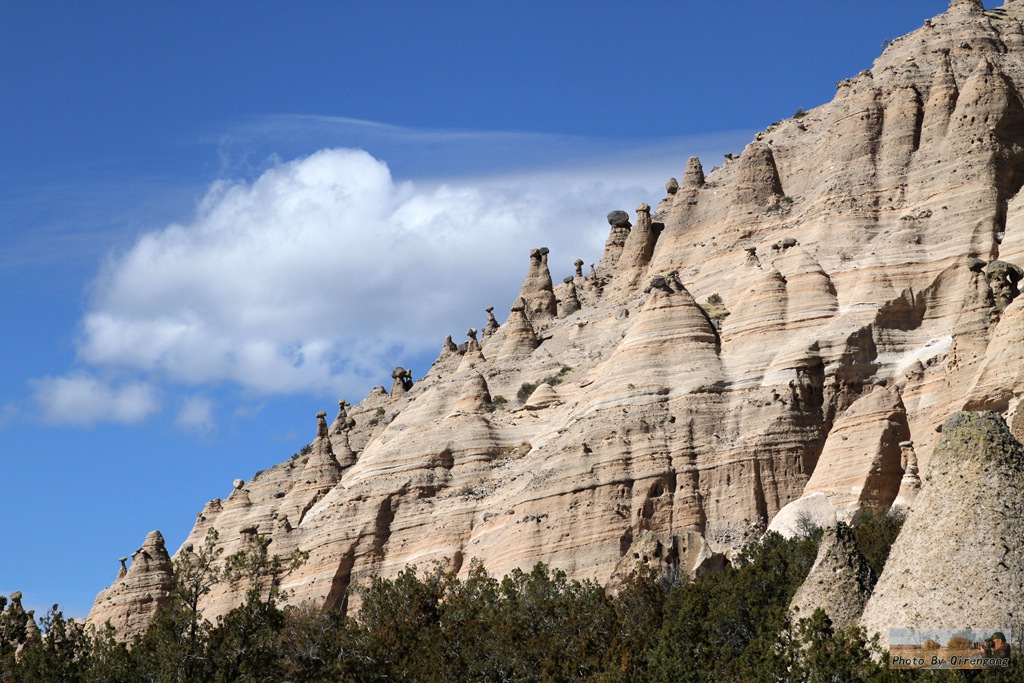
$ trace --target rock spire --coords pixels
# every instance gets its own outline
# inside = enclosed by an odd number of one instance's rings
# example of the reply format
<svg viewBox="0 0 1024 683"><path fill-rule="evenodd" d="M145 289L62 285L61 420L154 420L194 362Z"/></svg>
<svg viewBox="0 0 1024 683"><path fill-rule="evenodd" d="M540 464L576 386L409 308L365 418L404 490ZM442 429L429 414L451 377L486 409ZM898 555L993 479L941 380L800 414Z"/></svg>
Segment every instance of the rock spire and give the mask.
<svg viewBox="0 0 1024 683"><path fill-rule="evenodd" d="M170 558L166 550L163 537L159 531L152 531L147 536L141 547L132 554L130 568L109 587L100 592L86 620L87 626L98 628L109 622L114 628L117 639L126 641L145 631L156 611L170 601L173 578L173 572Z"/></svg>
<svg viewBox="0 0 1024 683"><path fill-rule="evenodd" d="M530 250L530 262L527 275L522 284L519 297L526 301L528 314L531 319L553 318L557 316L557 304L552 281L548 265L549 248L544 247Z"/></svg>

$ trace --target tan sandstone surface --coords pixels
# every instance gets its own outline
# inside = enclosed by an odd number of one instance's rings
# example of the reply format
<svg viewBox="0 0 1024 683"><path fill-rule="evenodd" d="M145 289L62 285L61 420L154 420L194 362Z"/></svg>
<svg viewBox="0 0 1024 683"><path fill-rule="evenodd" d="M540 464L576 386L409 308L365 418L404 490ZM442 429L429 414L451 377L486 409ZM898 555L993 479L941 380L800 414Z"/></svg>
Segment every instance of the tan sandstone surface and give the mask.
<svg viewBox="0 0 1024 683"><path fill-rule="evenodd" d="M601 261L587 273L579 256L524 248L525 280L504 325L489 317L460 344L448 338L430 372L415 381L402 367L393 372L391 392L380 386L355 407L343 401L332 425L319 416L311 450L257 475L204 507L184 545L200 546L209 528L217 528L227 555L241 547L244 528L272 537L272 552L307 551L310 559L283 585L295 599L342 608L353 583L442 559L461 571L477 558L495 575L543 561L571 575L610 583L634 560L691 573L758 536L783 507L808 495L823 519L849 520L859 507L915 506L928 495L931 458L943 420L958 409L1014 412L1024 389L1024 318L1016 281L1024 256L1024 103L1024 2L985 12L977 2L956 0L949 11L889 45L870 70L839 82L833 102L768 127L737 156L710 170L691 158L666 185L666 197L609 214L610 232ZM137 608L126 596L161 588L133 580L137 559L124 578L99 595L89 622L132 628ZM241 597L222 584L202 604L209 619L225 614ZM548 259L576 272L554 286Z"/></svg>

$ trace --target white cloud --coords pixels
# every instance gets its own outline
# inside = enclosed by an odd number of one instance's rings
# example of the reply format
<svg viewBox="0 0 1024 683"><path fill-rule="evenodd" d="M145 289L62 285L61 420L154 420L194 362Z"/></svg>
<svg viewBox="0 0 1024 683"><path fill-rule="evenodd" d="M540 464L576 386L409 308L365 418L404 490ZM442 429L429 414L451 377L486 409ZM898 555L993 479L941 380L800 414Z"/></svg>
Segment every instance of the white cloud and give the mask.
<svg viewBox="0 0 1024 683"><path fill-rule="evenodd" d="M385 164L358 150L325 150L303 159L273 167L252 183L218 183L205 198L192 225L176 225L144 235L128 252L110 261L98 282L79 349L81 359L93 365L156 372L171 381L194 385L226 380L263 393L330 390L386 380L389 369L409 356L438 349L445 334L477 322L485 305L507 306L526 268L529 247L549 245L566 270L577 255L594 259L604 238L603 214L619 205L624 187L597 198L584 183L563 182L559 188L519 182L422 188L393 181Z"/></svg>
<svg viewBox="0 0 1024 683"><path fill-rule="evenodd" d="M186 431L201 433L209 432L214 428L213 411L214 405L212 401L205 396L197 394L186 398L178 413L175 424Z"/></svg>
<svg viewBox="0 0 1024 683"><path fill-rule="evenodd" d="M275 164L251 182L218 182L208 190L191 222L145 233L128 251L111 257L96 282L78 345L79 359L101 374L142 377L153 383L203 387L226 383L257 395L325 391L357 400L374 384L387 383L392 367L435 354L447 333L458 339L466 327L482 325L485 305L507 310L526 271L530 247L549 246L555 281L570 272L573 259L598 260L607 231L606 212L660 199L665 176L682 171L683 157L672 163L619 154L604 163L473 179L396 181L385 163L359 149L326 149L293 161ZM117 398L143 384L110 388L83 376L41 379L36 392L52 402L80 390ZM132 412L123 404L79 421L140 419L156 408L155 393ZM213 408L194 396L178 416L179 426L202 426ZM72 407L63 403L53 410L69 415Z"/></svg>
<svg viewBox="0 0 1024 683"><path fill-rule="evenodd" d="M41 378L33 381L34 397L43 413L43 418L49 422L87 426L103 421L134 423L144 420L160 408L156 390L152 385L143 382L131 381L119 384L103 381L85 374L71 374L66 376Z"/></svg>

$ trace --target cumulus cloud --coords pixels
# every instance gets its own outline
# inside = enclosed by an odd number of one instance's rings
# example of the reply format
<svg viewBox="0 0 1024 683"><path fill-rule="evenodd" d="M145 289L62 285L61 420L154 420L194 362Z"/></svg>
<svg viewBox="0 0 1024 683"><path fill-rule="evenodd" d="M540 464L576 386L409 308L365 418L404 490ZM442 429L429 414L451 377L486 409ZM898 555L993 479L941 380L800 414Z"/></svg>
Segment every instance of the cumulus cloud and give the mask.
<svg viewBox="0 0 1024 683"><path fill-rule="evenodd" d="M126 423L140 422L159 410L160 404L156 389L150 384L139 381L131 381L122 383L108 382L86 374L73 374L65 376L41 378L33 382L34 395L46 421L57 423L90 426L98 422L107 421Z"/></svg>
<svg viewBox="0 0 1024 683"><path fill-rule="evenodd" d="M79 359L98 367L134 370L186 385L229 382L263 394L365 388L384 381L393 365L438 349L445 335L482 322L484 306L507 307L526 269L528 248L548 245L566 273L576 256L596 260L605 236L604 214L610 209L651 198L638 184L602 185L582 172L578 177L537 175L459 184L396 182L385 163L360 150L331 149L270 168L252 182L218 182L207 192L192 222L144 234L130 250L111 259L98 279L79 345Z"/></svg>

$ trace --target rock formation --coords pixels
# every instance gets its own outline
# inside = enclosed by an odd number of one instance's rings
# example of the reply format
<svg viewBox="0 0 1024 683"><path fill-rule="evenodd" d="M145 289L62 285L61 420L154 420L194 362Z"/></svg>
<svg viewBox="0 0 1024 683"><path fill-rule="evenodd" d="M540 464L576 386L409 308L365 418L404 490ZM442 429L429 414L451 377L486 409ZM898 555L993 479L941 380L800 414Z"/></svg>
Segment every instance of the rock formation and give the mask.
<svg viewBox="0 0 1024 683"><path fill-rule="evenodd" d="M816 528L825 529L836 526L837 516L835 508L824 493L817 492L802 497L789 503L778 512L767 527L767 531L778 533L786 538L805 536Z"/></svg>
<svg viewBox="0 0 1024 683"><path fill-rule="evenodd" d="M899 444L901 448L901 463L904 473L900 483L900 487L896 498L891 505L891 509L905 515L914 501L921 488L922 484L919 474L918 460L911 441L904 441Z"/></svg>
<svg viewBox="0 0 1024 683"><path fill-rule="evenodd" d="M349 435L355 425L355 419L348 416L348 408L352 405L342 398L339 402L339 412L329 430L329 437L332 451L339 466L343 468L350 466L355 463L356 455L351 446Z"/></svg>
<svg viewBox="0 0 1024 683"><path fill-rule="evenodd" d="M487 319L483 332L485 337L492 335L500 326L493 314L493 307L486 307Z"/></svg>
<svg viewBox="0 0 1024 683"><path fill-rule="evenodd" d="M530 354L537 346L539 342L536 332L526 314L527 303L524 298L520 296L512 306L510 314L504 326L506 334L498 358L507 359Z"/></svg>
<svg viewBox="0 0 1024 683"><path fill-rule="evenodd" d="M564 280L565 287L563 297L558 301L561 305L560 317L565 317L574 313L580 310L581 306L573 277L567 276Z"/></svg>
<svg viewBox="0 0 1024 683"><path fill-rule="evenodd" d="M458 347L454 342L451 335L447 335L443 343L441 353L438 360L444 360L452 355L458 353Z"/></svg>
<svg viewBox="0 0 1024 683"><path fill-rule="evenodd" d="M143 632L158 609L169 602L173 579L171 560L165 547L163 537L158 530L148 533L143 544L131 557L131 564L125 573L119 572L114 584L99 593L86 619L86 625L100 628L109 622L119 636L126 639ZM120 566L124 570L124 559Z"/></svg>
<svg viewBox="0 0 1024 683"><path fill-rule="evenodd" d="M992 450L1013 445L987 426L977 451L1002 467L997 471L954 448L963 463L955 468L948 445L974 417L961 417L937 431L950 414L966 409L1024 415L1024 304L1018 295L1024 258L1024 33L1024 4L1013 1L997 11L959 0L948 11L888 46L870 69L839 82L833 101L771 126L708 175L695 157L655 210L641 203L633 226L625 210L608 213L609 231L599 265L583 275L583 260L555 294L545 249L536 249L507 323L485 328L485 349L473 328L459 347L448 338L438 359L412 390L397 376L390 396L381 386L338 417L347 427L318 438L313 448L256 476L203 508L185 545L198 543L215 527L227 555L241 547L246 528L271 536L275 553L306 550L310 559L282 585L294 598L334 608L347 605L350 585L438 558L464 573L475 558L496 576L543 561L571 575L612 585L643 558L665 571L702 572L771 526L797 534L800 525L831 526L862 508L910 507L910 517L863 618L873 628L902 618L911 603L938 626L977 623L1013 627L1021 613L1004 590L1020 590L1019 545L1006 524L996 532L973 523L979 515L1012 515L1022 490L1013 460ZM110 614L114 596L141 597L135 560L125 576L100 595L94 612ZM225 614L241 597L220 586L203 600L207 618ZM985 595L952 589L958 576L998 576ZM839 536L820 562L827 568L846 556ZM963 544L963 554L935 541L939 529ZM341 456L341 436L358 457ZM568 315L574 291L580 309ZM921 599L920 585L937 587Z"/></svg>
<svg viewBox="0 0 1024 683"><path fill-rule="evenodd" d="M837 629L856 626L875 582L869 565L857 548L851 528L841 521L834 526L825 529L816 559L806 579L791 601L790 607L797 619L810 617L818 607L823 609Z"/></svg>
<svg viewBox="0 0 1024 683"><path fill-rule="evenodd" d="M401 367L396 367L391 374L393 380L392 389L389 395L389 402L395 402L411 389L413 385L411 371Z"/></svg>
<svg viewBox="0 0 1024 683"><path fill-rule="evenodd" d="M603 255L600 262L601 273L613 271L617 263L630 232L631 226L628 213L622 210L613 210L607 216L608 223L611 227L611 231L607 239Z"/></svg>
<svg viewBox="0 0 1024 683"><path fill-rule="evenodd" d="M705 176L701 162L698 157L689 157L684 173L682 184L685 187L694 188L703 186L705 182Z"/></svg>
<svg viewBox="0 0 1024 683"><path fill-rule="evenodd" d="M9 595L9 600L5 600L0 595L0 622L4 627L0 634L4 641L0 641L0 645L13 648L15 656L19 657L26 647L40 640L40 632L34 617L34 610L25 610L22 604L22 592L14 591Z"/></svg>
<svg viewBox="0 0 1024 683"><path fill-rule="evenodd" d="M861 620L869 633L879 632L886 638L890 627L960 628L964 624L990 624L1013 629L1015 633L1024 627L1024 533L1018 523L1024 513L1024 450L997 412L956 413L943 423L942 438L930 460L928 480L913 504Z"/></svg>
<svg viewBox="0 0 1024 683"><path fill-rule="evenodd" d="M825 493L841 520L849 523L857 511L863 506L884 510L888 509L899 493L904 471L903 456L900 443L908 438L909 434L904 406L897 392L884 387L871 387L836 419L814 471L805 488L805 495L820 492Z"/></svg>
<svg viewBox="0 0 1024 683"><path fill-rule="evenodd" d="M557 304L553 289L553 285L548 265L548 247L530 250L530 263L527 275L522 284L519 296L526 302L528 314L531 319L549 318L557 316Z"/></svg>
<svg viewBox="0 0 1024 683"><path fill-rule="evenodd" d="M476 328L469 328L467 331L468 340L459 346L459 350L462 354L462 360L459 366L459 370L475 367L476 365L484 362L485 360L482 350L482 346L477 337L478 332Z"/></svg>

